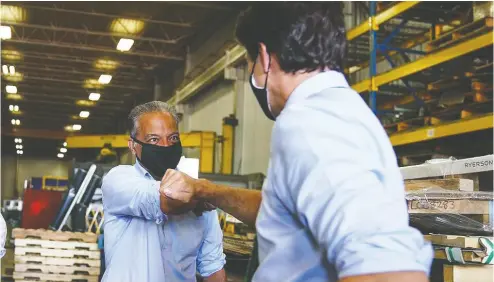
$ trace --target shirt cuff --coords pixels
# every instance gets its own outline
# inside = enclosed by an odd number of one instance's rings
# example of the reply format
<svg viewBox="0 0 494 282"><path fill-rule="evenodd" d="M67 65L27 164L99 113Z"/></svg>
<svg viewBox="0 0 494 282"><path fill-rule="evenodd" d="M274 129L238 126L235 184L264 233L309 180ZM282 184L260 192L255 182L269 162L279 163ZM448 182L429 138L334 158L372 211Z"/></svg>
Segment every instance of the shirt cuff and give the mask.
<svg viewBox="0 0 494 282"><path fill-rule="evenodd" d="M224 268L224 266L226 263L225 255L222 253L221 258L217 260L216 260L212 263L211 263L206 266L202 266L199 270L199 275L200 273L201 277L208 277L219 271Z"/></svg>
<svg viewBox="0 0 494 282"><path fill-rule="evenodd" d="M159 191L160 187L160 182L156 181L152 184L153 186L153 194L151 198L151 203L149 204L153 205L153 209L155 212L155 223L158 225L168 220L168 218L166 214L161 211L160 200L160 195Z"/></svg>
<svg viewBox="0 0 494 282"><path fill-rule="evenodd" d="M375 248L370 246L366 246L356 251L353 247L351 252L345 252L345 257L340 260L337 266L339 278L361 275L389 272L414 271L418 271L425 272L428 276L430 273L430 266L432 262L433 254L432 246L427 242L426 242L417 250L409 250L406 252L401 252L391 249Z"/></svg>

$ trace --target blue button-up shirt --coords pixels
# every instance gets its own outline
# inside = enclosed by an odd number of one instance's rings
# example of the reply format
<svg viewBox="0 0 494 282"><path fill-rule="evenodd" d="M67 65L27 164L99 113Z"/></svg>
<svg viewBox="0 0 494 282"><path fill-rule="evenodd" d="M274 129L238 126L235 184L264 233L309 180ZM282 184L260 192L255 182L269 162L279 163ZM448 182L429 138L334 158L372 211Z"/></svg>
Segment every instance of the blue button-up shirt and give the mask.
<svg viewBox="0 0 494 282"><path fill-rule="evenodd" d="M266 185L263 189L262 202L257 221L260 266L254 277L256 282L288 281L336 281L343 277L395 271L422 271L428 273L432 260L432 247L416 229L409 227L403 182L392 146L380 122L358 94L350 88L342 74L331 70L309 78L295 89L275 123L272 134L271 156Z"/></svg>
<svg viewBox="0 0 494 282"><path fill-rule="evenodd" d="M206 277L222 269L225 263L225 255L223 254L222 235L216 211L208 212L199 217L190 212L182 215L164 215L160 209L159 181L155 181L145 169L137 162L134 166L122 165L115 167L104 177L102 186L104 210L105 214L104 233L106 271L103 278L103 282L169 282L182 281L189 282L196 281L196 271L202 276Z"/></svg>

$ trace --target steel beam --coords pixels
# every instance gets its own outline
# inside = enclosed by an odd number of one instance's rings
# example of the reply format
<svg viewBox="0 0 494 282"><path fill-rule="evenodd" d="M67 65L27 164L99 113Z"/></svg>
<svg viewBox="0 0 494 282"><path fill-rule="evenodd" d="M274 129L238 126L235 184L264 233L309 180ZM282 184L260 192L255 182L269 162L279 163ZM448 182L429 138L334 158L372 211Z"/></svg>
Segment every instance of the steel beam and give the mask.
<svg viewBox="0 0 494 282"><path fill-rule="evenodd" d="M421 2L419 1L404 1L399 3L380 13L375 16L375 22L378 26L412 8ZM351 40L370 31L371 28L369 22L365 22L347 32L347 40Z"/></svg>
<svg viewBox="0 0 494 282"><path fill-rule="evenodd" d="M216 132L192 132L190 133L180 133L180 139L183 147L188 148L198 148L200 151L200 172L205 173L214 173L215 155ZM104 144L110 143L113 148L127 148L130 137L126 135L94 135L72 136L68 136L66 140L67 144L67 148L102 148Z"/></svg>
<svg viewBox="0 0 494 282"><path fill-rule="evenodd" d="M441 138L451 136L463 134L476 131L491 129L493 128L493 114L489 112L489 114L448 123L441 124L422 128L413 131L396 133L390 135L390 140L393 146L398 146Z"/></svg>
<svg viewBox="0 0 494 282"><path fill-rule="evenodd" d="M53 7L47 7L28 5L21 5L22 7L30 9L34 9L48 11L76 14L89 16L100 17L110 18L112 19L125 18L124 16L115 14L111 14L95 12L93 11L89 12L78 10L74 10L62 8L59 8L54 5ZM158 20L148 18L140 17L137 19L144 22L163 25L167 25L185 28L189 28L194 27L189 23Z"/></svg>
<svg viewBox="0 0 494 282"><path fill-rule="evenodd" d="M31 64L26 63L22 63L16 66L17 71L24 74L25 72L24 70L28 71L30 70L38 72L49 73L58 73L65 74L80 75L85 77L88 76L99 77L102 73L102 71L79 71L72 68L67 69L66 66L58 66L54 69L52 64L47 65ZM137 80L141 81L145 80L145 77L136 75L135 73L128 73L117 70L115 72L117 77L121 79Z"/></svg>
<svg viewBox="0 0 494 282"><path fill-rule="evenodd" d="M161 54L156 54L148 52L137 52L133 51L127 52L122 52L118 50L104 47L100 46L95 46L83 45L68 43L55 42L51 40L43 41L44 40L22 39L9 39L8 42L20 44L43 46L54 47L79 50L99 52L113 53L122 55L127 56L136 56L154 58L160 59L181 61L184 59L178 56L173 55Z"/></svg>
<svg viewBox="0 0 494 282"><path fill-rule="evenodd" d="M7 132L3 130L2 131L2 135L6 136L30 138L54 139L58 140L62 140L66 138L69 134L68 132L60 131L45 130L35 129L17 128L13 128L13 132Z"/></svg>
<svg viewBox="0 0 494 282"><path fill-rule="evenodd" d="M88 57L68 56L60 54L55 54L35 52L27 52L20 50L18 50L23 58L31 59L35 59L55 61L75 63L81 63L85 64L94 65L97 60L103 58L92 57ZM133 65L125 63L120 60L118 63L118 68L130 68L134 69L139 68L138 64ZM15 63L19 61L19 60L8 59L3 57L2 60ZM143 68L147 68L150 66L143 66Z"/></svg>
<svg viewBox="0 0 494 282"><path fill-rule="evenodd" d="M245 56L246 52L244 48L239 45L237 45L231 49L222 57L211 66L198 76L192 81L188 84L182 88L177 90L172 98L167 102L171 103L178 104L183 102L191 97L210 82L219 76L223 74L223 70L228 66L232 64L237 62Z"/></svg>
<svg viewBox="0 0 494 282"><path fill-rule="evenodd" d="M407 64L398 67L375 77L375 84L377 87L419 72L425 69L433 67L440 64L478 50L493 44L493 32L491 31L448 48L438 51ZM369 91L371 86L371 80L367 79L353 85L352 88L359 93Z"/></svg>
<svg viewBox="0 0 494 282"><path fill-rule="evenodd" d="M72 80L64 79L60 79L45 77L39 77L27 75L24 76L25 80L26 79L32 80L47 81L64 83L75 84L84 84L84 81ZM152 88L146 88L134 86L126 85L118 85L110 83L106 85L102 85L102 89L109 88L119 88L137 90L149 90Z"/></svg>
<svg viewBox="0 0 494 282"><path fill-rule="evenodd" d="M34 93L22 91L21 95L25 97L39 98L43 98L53 100L53 99L60 100L68 100L72 101L81 100L85 100L87 99L89 94L86 94L75 97L76 96L64 95L52 95L40 93ZM105 104L117 104L121 105L125 103L121 100L111 100L101 99L96 102L99 108L100 107L105 107ZM19 100L15 101L10 102L14 104L19 103L16 101L25 101L23 100ZM103 93L102 96L104 95Z"/></svg>
<svg viewBox="0 0 494 282"><path fill-rule="evenodd" d="M64 32L80 34L89 35L99 36L103 36L115 38L123 37L136 40L158 43L165 44L177 44L182 37L175 39L170 40L153 38L148 37L138 36L127 34L121 34L108 32L88 30L89 29L77 29L57 26L53 25L49 26L34 24L25 23L17 22L12 22L6 21L1 24L29 28L54 31L57 32Z"/></svg>

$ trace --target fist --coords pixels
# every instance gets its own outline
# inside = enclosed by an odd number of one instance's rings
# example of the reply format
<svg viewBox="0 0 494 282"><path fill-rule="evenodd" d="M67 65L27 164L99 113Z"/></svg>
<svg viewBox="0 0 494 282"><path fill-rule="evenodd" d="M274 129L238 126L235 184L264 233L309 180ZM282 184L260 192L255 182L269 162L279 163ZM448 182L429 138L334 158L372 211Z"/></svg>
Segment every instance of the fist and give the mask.
<svg viewBox="0 0 494 282"><path fill-rule="evenodd" d="M200 214L204 211L209 210L204 204L203 202L199 202L199 207L195 207L198 205L198 201L195 197L196 185L198 185L197 180L192 178L186 174L176 170L168 169L162 179L160 186L160 191L161 197L165 199L166 203L165 202L167 212L171 214L177 214L187 212L193 210L196 214Z"/></svg>

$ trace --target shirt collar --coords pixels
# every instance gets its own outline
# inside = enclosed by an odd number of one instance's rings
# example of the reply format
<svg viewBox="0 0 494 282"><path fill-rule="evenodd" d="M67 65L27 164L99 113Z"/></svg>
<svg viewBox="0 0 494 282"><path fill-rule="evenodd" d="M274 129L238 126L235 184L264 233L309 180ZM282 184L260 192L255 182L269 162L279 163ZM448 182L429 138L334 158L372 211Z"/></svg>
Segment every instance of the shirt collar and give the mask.
<svg viewBox="0 0 494 282"><path fill-rule="evenodd" d="M144 168L136 158L136 161L134 165L135 169L142 175L143 175L147 177L151 177L152 179L152 177L148 171Z"/></svg>
<svg viewBox="0 0 494 282"><path fill-rule="evenodd" d="M285 107L292 103L302 100L313 94L319 93L325 89L330 88L348 88L350 87L345 77L342 73L335 71L326 71L317 74L307 79L297 86L289 97Z"/></svg>

